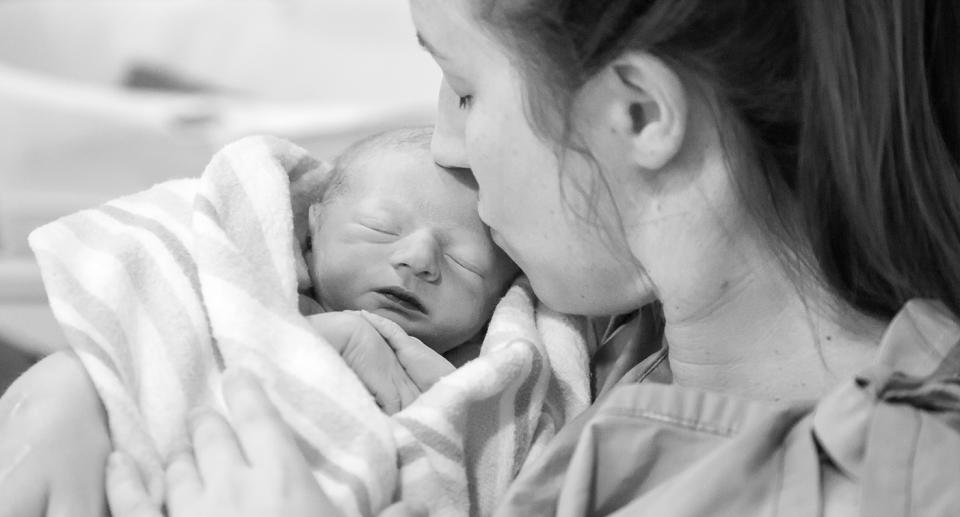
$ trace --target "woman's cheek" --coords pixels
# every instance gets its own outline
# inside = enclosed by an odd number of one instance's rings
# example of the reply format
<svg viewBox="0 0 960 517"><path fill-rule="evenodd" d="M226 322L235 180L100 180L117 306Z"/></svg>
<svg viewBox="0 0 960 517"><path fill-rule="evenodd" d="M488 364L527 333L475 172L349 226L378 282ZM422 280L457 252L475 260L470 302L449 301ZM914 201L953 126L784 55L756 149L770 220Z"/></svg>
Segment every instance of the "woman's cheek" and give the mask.
<svg viewBox="0 0 960 517"><path fill-rule="evenodd" d="M498 129L493 125L489 123L490 120L484 112L478 110L469 114L465 128L465 141L468 155L473 172L482 190L485 182L488 186L498 172L497 168L502 164L497 163L495 158L502 149L494 139Z"/></svg>

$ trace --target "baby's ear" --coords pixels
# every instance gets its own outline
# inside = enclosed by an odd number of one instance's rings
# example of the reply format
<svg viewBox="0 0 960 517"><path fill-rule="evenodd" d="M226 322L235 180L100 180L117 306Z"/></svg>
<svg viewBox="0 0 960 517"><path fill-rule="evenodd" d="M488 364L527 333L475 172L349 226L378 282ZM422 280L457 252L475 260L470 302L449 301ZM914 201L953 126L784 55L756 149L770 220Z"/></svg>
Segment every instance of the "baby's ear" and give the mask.
<svg viewBox="0 0 960 517"><path fill-rule="evenodd" d="M296 239L294 246L298 249L294 250L298 281L298 292L309 292L312 288L311 271L313 256L313 247L312 243L313 237L319 227L321 214L320 209L322 205L318 202L309 205L304 212L303 216L295 220L295 229Z"/></svg>
<svg viewBox="0 0 960 517"><path fill-rule="evenodd" d="M316 202L309 206L307 214L307 238L315 234L320 228L322 216L322 202Z"/></svg>
<svg viewBox="0 0 960 517"><path fill-rule="evenodd" d="M326 162L315 162L315 166L292 181L290 187L291 201L293 216L294 234L301 248L305 246L305 241L310 232L308 212L310 207L315 203L317 199L322 199L331 177L332 166Z"/></svg>

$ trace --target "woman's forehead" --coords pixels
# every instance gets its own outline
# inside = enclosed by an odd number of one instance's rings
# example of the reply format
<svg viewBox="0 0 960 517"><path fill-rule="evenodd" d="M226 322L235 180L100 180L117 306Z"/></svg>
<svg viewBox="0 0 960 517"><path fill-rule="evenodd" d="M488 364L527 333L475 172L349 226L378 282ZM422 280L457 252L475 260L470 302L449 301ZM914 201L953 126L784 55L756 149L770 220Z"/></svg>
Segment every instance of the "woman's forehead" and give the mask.
<svg viewBox="0 0 960 517"><path fill-rule="evenodd" d="M437 50L437 40L444 36L456 34L464 30L476 27L479 18L475 16L477 9L477 0L411 0L411 10L414 23L418 31L418 38L423 44L424 48L432 53Z"/></svg>
<svg viewBox="0 0 960 517"><path fill-rule="evenodd" d="M422 10L414 5L413 12L414 23L417 29L417 37L422 47L434 57L445 73L458 72L474 68L478 61L484 61L493 56L500 56L511 53L494 29L484 21L485 17L476 13L475 3L487 3L476 0L412 0L417 4L422 6Z"/></svg>

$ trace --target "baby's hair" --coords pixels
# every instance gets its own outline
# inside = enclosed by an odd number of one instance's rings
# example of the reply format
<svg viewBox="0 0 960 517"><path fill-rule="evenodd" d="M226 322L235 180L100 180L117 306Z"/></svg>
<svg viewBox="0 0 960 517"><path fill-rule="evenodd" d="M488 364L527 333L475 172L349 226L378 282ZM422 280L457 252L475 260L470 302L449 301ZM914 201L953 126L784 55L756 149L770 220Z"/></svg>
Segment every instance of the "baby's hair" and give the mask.
<svg viewBox="0 0 960 517"><path fill-rule="evenodd" d="M433 130L432 126L418 126L387 130L366 137L350 145L334 160L330 181L320 200L325 203L346 192L349 186L348 175L363 165L365 160L375 153L387 150L398 150L421 151L429 154Z"/></svg>

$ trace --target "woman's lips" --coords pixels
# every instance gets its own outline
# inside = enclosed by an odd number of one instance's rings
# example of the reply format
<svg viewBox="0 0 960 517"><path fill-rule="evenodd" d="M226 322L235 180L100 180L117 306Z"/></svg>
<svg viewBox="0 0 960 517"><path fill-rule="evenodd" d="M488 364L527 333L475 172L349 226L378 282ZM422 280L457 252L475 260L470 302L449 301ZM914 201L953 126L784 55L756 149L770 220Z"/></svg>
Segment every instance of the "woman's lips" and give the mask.
<svg viewBox="0 0 960 517"><path fill-rule="evenodd" d="M420 313L426 315L428 311L418 296L408 290L398 287L385 287L375 291L392 304L401 308L408 312Z"/></svg>

